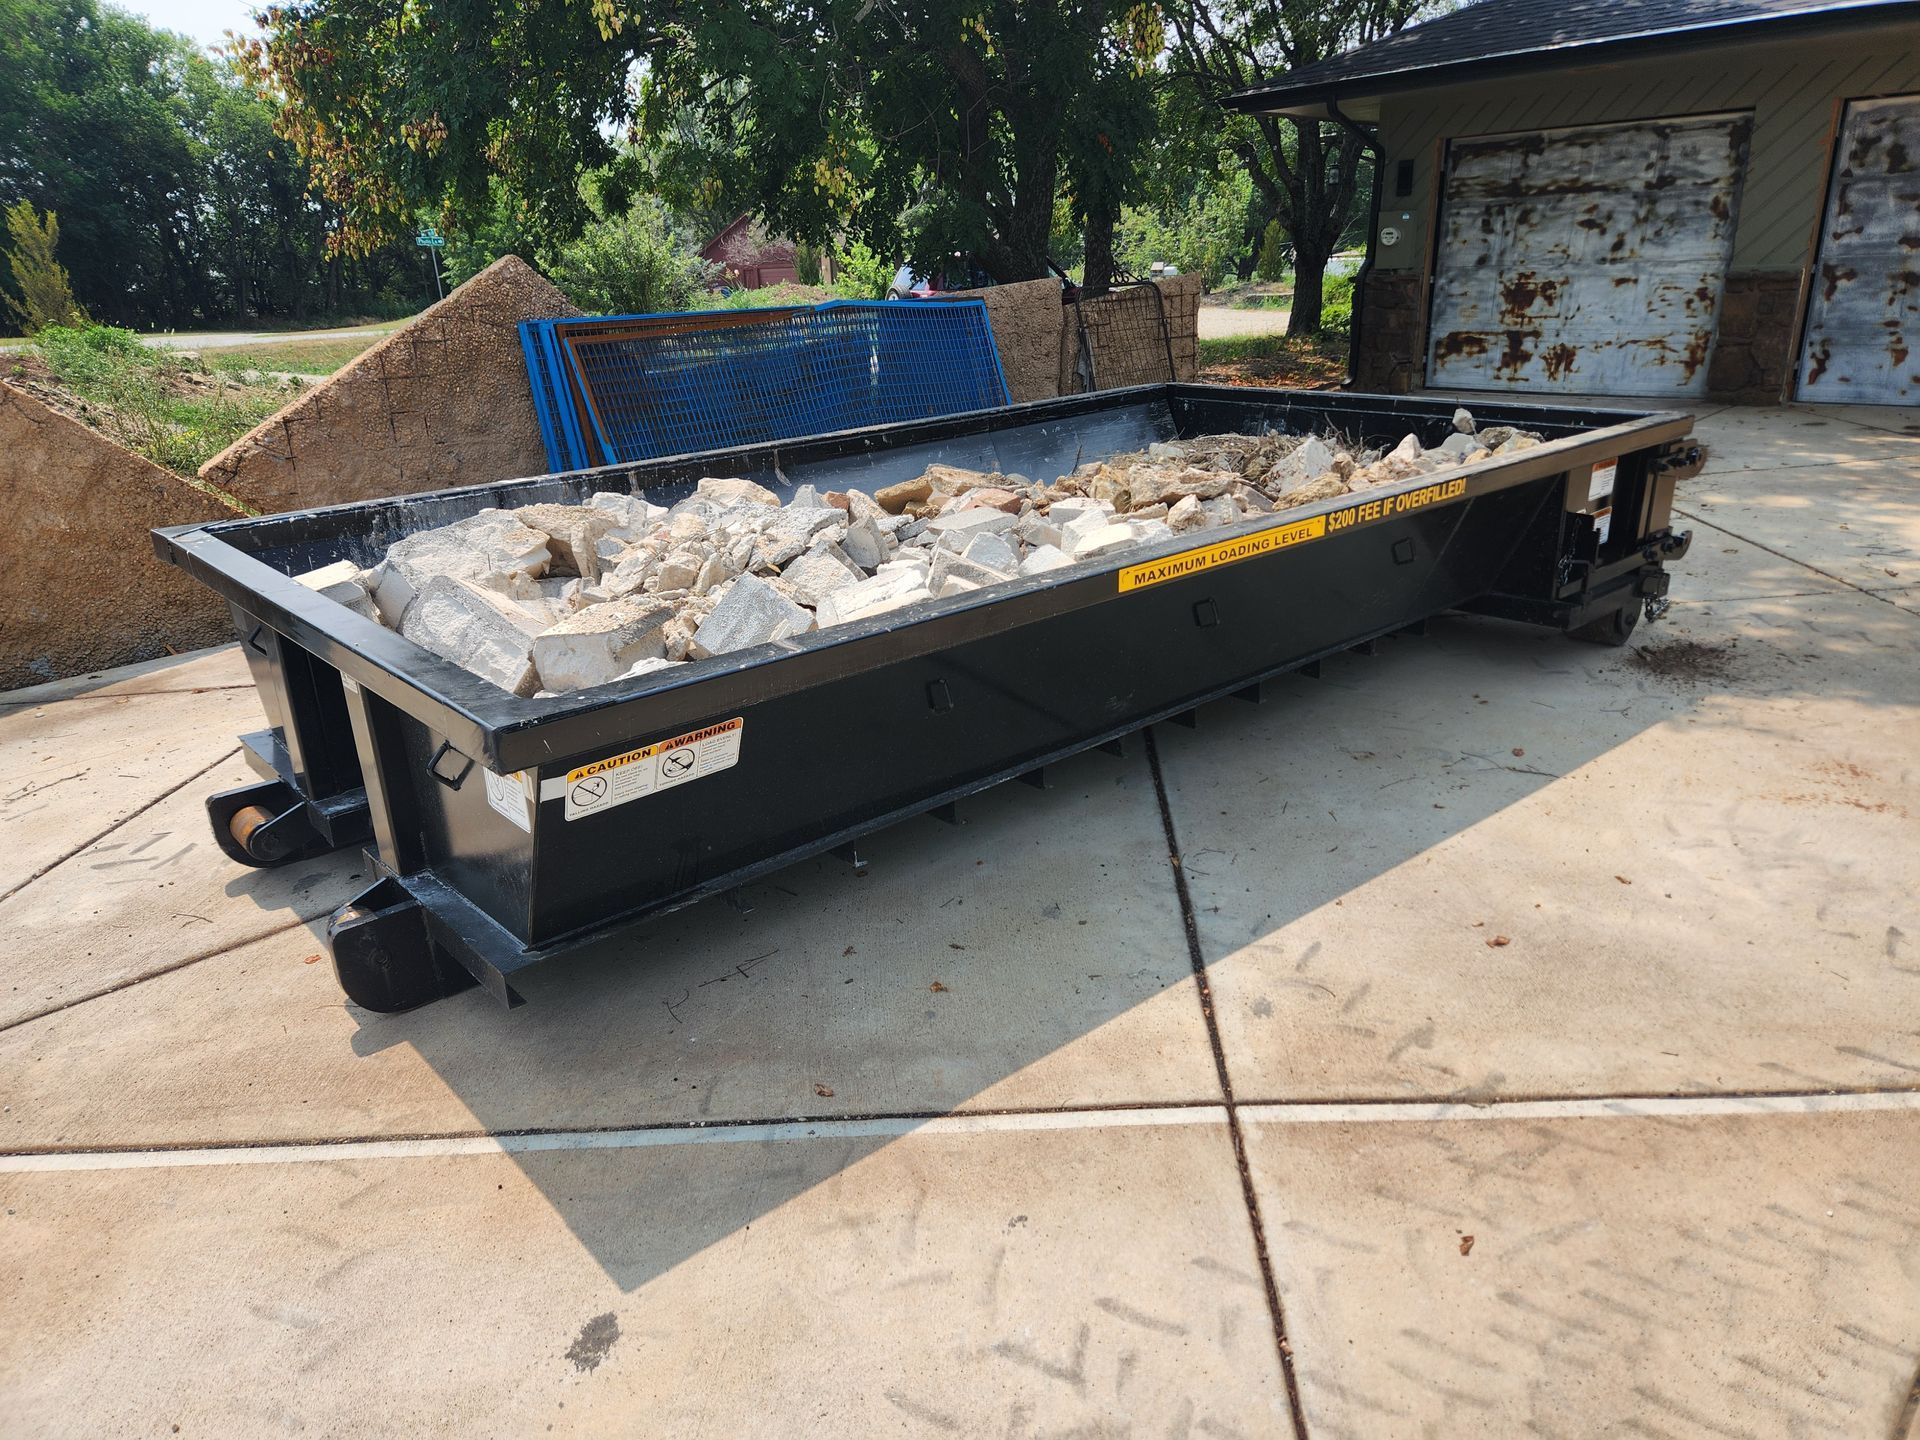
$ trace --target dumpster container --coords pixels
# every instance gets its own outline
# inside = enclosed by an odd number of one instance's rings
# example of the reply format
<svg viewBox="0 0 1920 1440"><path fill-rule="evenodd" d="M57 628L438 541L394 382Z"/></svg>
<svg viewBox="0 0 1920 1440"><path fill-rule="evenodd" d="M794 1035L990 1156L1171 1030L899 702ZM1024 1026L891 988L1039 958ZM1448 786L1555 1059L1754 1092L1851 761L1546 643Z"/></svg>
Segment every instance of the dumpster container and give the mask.
<svg viewBox="0 0 1920 1440"><path fill-rule="evenodd" d="M479 512L623 489L671 505L708 475L744 476L787 496L799 485L877 490L938 462L1045 478L1162 440L1229 432L1337 432L1386 446L1413 429L1430 446L1448 433L1455 404L1445 400L1171 384L1136 388L783 442L295 513L157 530L156 549L229 599L273 727L247 743L263 783L209 800L217 840L248 864L281 863L370 835L377 881L335 915L328 930L336 971L349 998L374 1011L404 1010L477 983L510 1005L518 972L624 927L732 888L818 852L851 853L857 837L1162 721L1456 609L1618 643L1666 604L1666 562L1685 554L1690 537L1669 527L1674 482L1700 462L1686 415L1496 403L1475 406L1479 422L1532 429L1545 444L1468 466L1157 543L1065 569L561 696L519 699L290 578L342 558L371 567L398 538Z"/></svg>

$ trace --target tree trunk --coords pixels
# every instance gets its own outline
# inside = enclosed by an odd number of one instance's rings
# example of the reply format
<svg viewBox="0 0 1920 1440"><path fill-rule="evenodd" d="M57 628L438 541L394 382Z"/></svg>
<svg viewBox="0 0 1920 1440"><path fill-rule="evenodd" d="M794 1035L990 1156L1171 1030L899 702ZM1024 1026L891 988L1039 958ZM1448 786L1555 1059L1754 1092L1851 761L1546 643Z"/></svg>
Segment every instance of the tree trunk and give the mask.
<svg viewBox="0 0 1920 1440"><path fill-rule="evenodd" d="M1113 247L1116 219L1116 206L1098 206L1088 215L1086 225L1082 291L1089 298L1107 293L1111 288L1115 269Z"/></svg>
<svg viewBox="0 0 1920 1440"><path fill-rule="evenodd" d="M1323 284L1328 255L1325 248L1316 243L1310 247L1305 237L1296 235L1295 248L1294 287L1287 331L1288 336L1307 336L1316 333L1321 326L1323 303Z"/></svg>

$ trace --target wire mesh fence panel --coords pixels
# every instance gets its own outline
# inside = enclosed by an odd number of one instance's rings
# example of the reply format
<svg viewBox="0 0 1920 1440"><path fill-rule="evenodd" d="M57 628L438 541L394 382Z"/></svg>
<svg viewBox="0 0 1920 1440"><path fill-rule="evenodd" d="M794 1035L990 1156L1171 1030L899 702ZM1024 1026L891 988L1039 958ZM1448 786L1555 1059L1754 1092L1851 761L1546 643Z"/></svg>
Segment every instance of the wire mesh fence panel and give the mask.
<svg viewBox="0 0 1920 1440"><path fill-rule="evenodd" d="M1177 379L1165 302L1160 288L1149 281L1119 288L1099 297L1079 300L1064 310L1059 383L1063 395L1142 384L1170 382Z"/></svg>
<svg viewBox="0 0 1920 1440"><path fill-rule="evenodd" d="M984 304L974 301L935 306L897 302L831 302L812 308L526 322L542 343L527 350L538 411L542 384L553 413L541 420L550 455L579 456L581 465L615 463L997 407L1009 402Z"/></svg>

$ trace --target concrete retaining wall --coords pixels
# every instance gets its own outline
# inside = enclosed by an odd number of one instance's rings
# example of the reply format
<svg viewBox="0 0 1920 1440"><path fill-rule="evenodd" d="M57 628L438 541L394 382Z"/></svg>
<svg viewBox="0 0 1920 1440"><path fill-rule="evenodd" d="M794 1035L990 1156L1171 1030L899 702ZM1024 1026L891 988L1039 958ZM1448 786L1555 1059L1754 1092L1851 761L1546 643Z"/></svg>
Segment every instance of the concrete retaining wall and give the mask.
<svg viewBox="0 0 1920 1440"><path fill-rule="evenodd" d="M267 513L541 474L547 469L516 327L524 319L581 314L557 288L516 257L504 257L334 375L273 416L201 468L202 478Z"/></svg>
<svg viewBox="0 0 1920 1440"><path fill-rule="evenodd" d="M227 607L214 593L155 556L149 532L155 526L230 518L232 511L188 482L0 381L0 503L8 517L6 551L0 563L0 689L9 689L223 642L232 636Z"/></svg>

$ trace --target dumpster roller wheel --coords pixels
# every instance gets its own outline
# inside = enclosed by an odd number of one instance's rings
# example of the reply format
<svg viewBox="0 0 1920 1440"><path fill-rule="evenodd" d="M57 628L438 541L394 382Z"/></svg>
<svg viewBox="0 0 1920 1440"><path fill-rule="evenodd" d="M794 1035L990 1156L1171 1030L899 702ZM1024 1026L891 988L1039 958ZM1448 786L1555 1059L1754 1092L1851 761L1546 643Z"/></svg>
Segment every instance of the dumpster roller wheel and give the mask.
<svg viewBox="0 0 1920 1440"><path fill-rule="evenodd" d="M276 782L265 782L211 795L206 802L213 836L221 851L238 863L256 868L273 868L316 856L331 848L309 820L304 802L289 786Z"/></svg>
<svg viewBox="0 0 1920 1440"><path fill-rule="evenodd" d="M1626 645L1636 629L1641 613L1641 605L1637 599L1633 603L1568 632L1569 638L1588 643L1617 647Z"/></svg>

